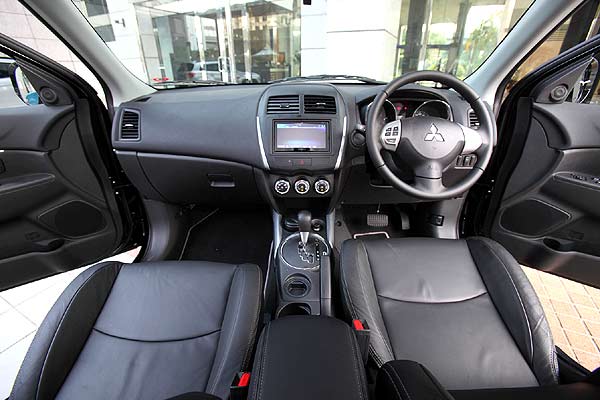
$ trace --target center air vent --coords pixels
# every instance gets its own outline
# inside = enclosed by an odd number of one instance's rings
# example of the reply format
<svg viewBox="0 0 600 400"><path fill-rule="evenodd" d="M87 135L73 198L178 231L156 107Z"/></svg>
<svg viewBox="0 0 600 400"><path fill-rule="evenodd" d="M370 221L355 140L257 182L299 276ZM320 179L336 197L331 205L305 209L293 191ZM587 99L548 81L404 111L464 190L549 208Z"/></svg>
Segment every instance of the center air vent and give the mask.
<svg viewBox="0 0 600 400"><path fill-rule="evenodd" d="M304 113L309 114L336 114L336 102L334 97L327 96L309 95L305 95L304 98Z"/></svg>
<svg viewBox="0 0 600 400"><path fill-rule="evenodd" d="M125 140L140 140L140 117L139 112L131 110L125 110L122 115L121 119L120 130L120 139Z"/></svg>
<svg viewBox="0 0 600 400"><path fill-rule="evenodd" d="M267 110L267 114L296 114L300 112L300 104L298 95L285 95L283 96L273 96L268 99Z"/></svg>
<svg viewBox="0 0 600 400"><path fill-rule="evenodd" d="M479 119L474 110L470 109L468 114L469 126L470 127L474 129L478 129L480 125L480 123Z"/></svg>

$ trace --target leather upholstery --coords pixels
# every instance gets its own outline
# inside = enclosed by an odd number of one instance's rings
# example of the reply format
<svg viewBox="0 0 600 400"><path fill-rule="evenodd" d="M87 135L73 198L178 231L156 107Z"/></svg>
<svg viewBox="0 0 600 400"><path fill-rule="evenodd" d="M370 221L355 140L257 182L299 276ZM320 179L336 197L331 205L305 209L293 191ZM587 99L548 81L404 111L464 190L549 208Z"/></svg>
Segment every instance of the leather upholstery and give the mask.
<svg viewBox="0 0 600 400"><path fill-rule="evenodd" d="M365 372L361 355L355 334L348 325L338 319L316 316L289 316L270 322L263 330L259 342L252 372L248 399L257 400L330 400L334 399L355 400L368 400Z"/></svg>
<svg viewBox="0 0 600 400"><path fill-rule="evenodd" d="M450 394L425 367L415 361L403 360L397 360L388 362L382 366L377 375L375 391L377 400L389 400L454 400Z"/></svg>
<svg viewBox="0 0 600 400"><path fill-rule="evenodd" d="M344 242L341 259L341 282L346 308L352 318L365 319L371 328L370 354L378 366L395 359L413 360L425 365L447 389L519 387L554 384L558 381L557 361L550 331L539 301L526 277L513 257L497 243L484 238L474 238L466 240L449 240L425 238L407 238L384 240L352 240Z"/></svg>
<svg viewBox="0 0 600 400"><path fill-rule="evenodd" d="M190 392L205 392L226 399L234 374L248 365L260 311L262 279L260 269L253 265L238 265L188 261L127 264L112 262L95 265L78 276L61 295L38 330L19 372L10 399L106 399L129 398L164 399Z"/></svg>

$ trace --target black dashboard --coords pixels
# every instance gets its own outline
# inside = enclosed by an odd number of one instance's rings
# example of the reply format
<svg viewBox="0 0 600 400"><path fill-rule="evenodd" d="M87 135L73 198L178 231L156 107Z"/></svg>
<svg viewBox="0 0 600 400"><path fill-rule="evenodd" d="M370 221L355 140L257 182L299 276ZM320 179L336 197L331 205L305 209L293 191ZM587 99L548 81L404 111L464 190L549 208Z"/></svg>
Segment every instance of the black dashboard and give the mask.
<svg viewBox="0 0 600 400"><path fill-rule="evenodd" d="M387 185L372 168L364 142L366 121L370 104L384 86L378 85L300 81L266 85L215 86L165 90L122 104L115 116L112 134L113 146L125 172L144 197L176 204L261 202L267 201L276 209L300 207L304 201L323 208L331 208L340 203L392 203L417 201L406 196ZM454 91L415 85L407 85L392 95L386 104L383 119L387 120L426 115L452 120L468 126L476 125L468 103ZM446 172L443 179L459 179L471 166L459 162Z"/></svg>

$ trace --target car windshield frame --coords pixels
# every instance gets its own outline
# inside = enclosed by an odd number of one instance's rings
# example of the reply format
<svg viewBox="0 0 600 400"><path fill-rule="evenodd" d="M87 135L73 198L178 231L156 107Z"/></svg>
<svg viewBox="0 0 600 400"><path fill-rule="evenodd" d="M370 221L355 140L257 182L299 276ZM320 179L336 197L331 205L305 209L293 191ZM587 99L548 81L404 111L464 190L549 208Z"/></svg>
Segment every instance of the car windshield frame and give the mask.
<svg viewBox="0 0 600 400"><path fill-rule="evenodd" d="M239 0L118 0L128 4L127 12L112 10L112 3L105 0L72 0L96 32L122 63L139 79L157 89L213 84L218 81L228 84L260 84L298 80L332 80L336 82L371 83L386 82L405 73L417 70L438 70L465 79L478 69L489 57L536 0L498 0L496 5L482 0L401 0L394 2L375 0L367 7L337 0L314 0L310 6L298 0L259 1Z"/></svg>

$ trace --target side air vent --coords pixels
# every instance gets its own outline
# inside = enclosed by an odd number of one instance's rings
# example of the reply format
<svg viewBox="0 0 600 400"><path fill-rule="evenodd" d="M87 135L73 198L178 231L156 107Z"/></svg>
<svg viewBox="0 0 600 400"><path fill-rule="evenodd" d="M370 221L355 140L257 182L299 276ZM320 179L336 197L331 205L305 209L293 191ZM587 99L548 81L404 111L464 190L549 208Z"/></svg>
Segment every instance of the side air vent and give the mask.
<svg viewBox="0 0 600 400"><path fill-rule="evenodd" d="M122 115L121 119L120 130L120 139L125 140L140 140L140 117L139 112L132 110L125 110Z"/></svg>
<svg viewBox="0 0 600 400"><path fill-rule="evenodd" d="M468 113L469 127L473 128L474 129L478 129L480 125L480 122L478 117L474 111L474 110L470 109Z"/></svg>
<svg viewBox="0 0 600 400"><path fill-rule="evenodd" d="M300 112L300 103L298 95L291 95L287 96L283 95L284 96L273 96L268 99L267 108L267 114L294 114Z"/></svg>
<svg viewBox="0 0 600 400"><path fill-rule="evenodd" d="M304 113L309 114L336 114L336 102L334 97L327 96L309 95L304 96Z"/></svg>

